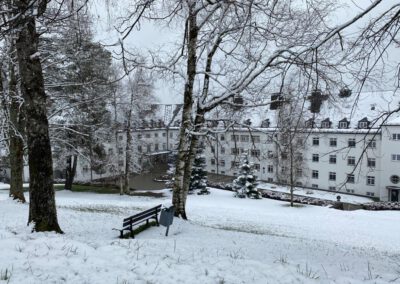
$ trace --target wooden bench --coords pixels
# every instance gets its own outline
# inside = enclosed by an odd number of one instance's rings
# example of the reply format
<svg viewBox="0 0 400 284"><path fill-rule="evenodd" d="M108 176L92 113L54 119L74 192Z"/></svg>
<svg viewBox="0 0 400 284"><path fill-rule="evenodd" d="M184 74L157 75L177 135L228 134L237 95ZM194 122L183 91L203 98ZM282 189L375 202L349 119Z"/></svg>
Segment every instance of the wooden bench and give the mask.
<svg viewBox="0 0 400 284"><path fill-rule="evenodd" d="M123 221L122 229L118 229L114 228L112 229L120 232L120 238L123 238L124 234L124 231L130 231L130 235L133 239L134 237L133 230L133 226L134 226L143 222L145 221L148 226L150 218L151 219L155 219L157 226L159 226L158 218L158 214L160 213L162 205L161 204L154 207L152 208L126 218Z"/></svg>

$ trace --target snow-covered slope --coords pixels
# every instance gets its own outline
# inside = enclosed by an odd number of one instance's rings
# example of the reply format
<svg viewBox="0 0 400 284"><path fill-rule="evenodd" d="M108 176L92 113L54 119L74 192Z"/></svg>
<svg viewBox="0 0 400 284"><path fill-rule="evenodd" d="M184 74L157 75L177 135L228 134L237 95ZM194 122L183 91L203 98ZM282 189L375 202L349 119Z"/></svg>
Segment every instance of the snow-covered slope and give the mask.
<svg viewBox="0 0 400 284"><path fill-rule="evenodd" d="M119 240L113 227L119 227L123 217L160 203L170 203L170 196L159 199L83 193L56 192L60 225L66 234L40 233L31 234L26 222L28 215L28 205L18 204L10 200L6 191L0 191L0 275L4 275L6 269L12 272L8 283L313 283L386 283L400 276L398 269L400 249L398 245L400 227L395 225L398 220L398 214L394 212L375 212L361 211L345 212L327 208L308 206L297 208L290 208L280 201L239 199L232 198L232 193L212 189L209 196L190 195L188 202L189 222L175 220L168 237L164 237L165 227L151 228L131 240Z"/></svg>

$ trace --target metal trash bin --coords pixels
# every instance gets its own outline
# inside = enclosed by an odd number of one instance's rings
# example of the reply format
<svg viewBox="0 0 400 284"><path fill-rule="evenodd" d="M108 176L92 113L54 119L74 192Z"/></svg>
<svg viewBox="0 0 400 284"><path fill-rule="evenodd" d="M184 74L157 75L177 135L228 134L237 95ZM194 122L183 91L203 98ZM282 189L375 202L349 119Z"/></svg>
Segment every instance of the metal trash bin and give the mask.
<svg viewBox="0 0 400 284"><path fill-rule="evenodd" d="M166 236L168 236L169 226L172 225L174 216L174 210L175 212L174 206L170 206L169 208L163 208L161 211L159 222L161 225L167 227L166 234Z"/></svg>

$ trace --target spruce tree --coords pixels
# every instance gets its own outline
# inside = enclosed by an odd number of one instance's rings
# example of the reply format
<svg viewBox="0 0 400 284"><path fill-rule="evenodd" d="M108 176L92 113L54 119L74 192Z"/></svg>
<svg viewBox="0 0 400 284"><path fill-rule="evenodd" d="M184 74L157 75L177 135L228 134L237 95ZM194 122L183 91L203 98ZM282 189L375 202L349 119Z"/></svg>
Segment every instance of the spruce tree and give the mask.
<svg viewBox="0 0 400 284"><path fill-rule="evenodd" d="M235 197L243 198L248 197L248 198L261 199L261 194L256 188L258 184L256 175L254 175L254 171L249 162L247 156L246 156L243 164L240 169L240 175L235 179L233 183L233 187L235 191Z"/></svg>
<svg viewBox="0 0 400 284"><path fill-rule="evenodd" d="M201 150L197 150L197 152L193 163L191 176L189 188L189 192L192 193L196 190L199 190L198 194L209 194L210 192L207 187L207 174L205 170L204 170L206 163L205 157Z"/></svg>

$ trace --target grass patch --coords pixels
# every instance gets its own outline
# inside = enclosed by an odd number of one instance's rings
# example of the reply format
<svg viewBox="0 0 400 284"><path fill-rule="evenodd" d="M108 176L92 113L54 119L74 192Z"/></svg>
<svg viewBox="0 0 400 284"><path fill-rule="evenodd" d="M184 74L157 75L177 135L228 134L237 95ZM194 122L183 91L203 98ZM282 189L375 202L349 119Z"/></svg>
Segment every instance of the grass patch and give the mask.
<svg viewBox="0 0 400 284"><path fill-rule="evenodd" d="M146 191L136 192L134 191L129 194L132 196L140 196L149 197L160 198L164 197L164 194L161 192L154 192Z"/></svg>
<svg viewBox="0 0 400 284"><path fill-rule="evenodd" d="M118 194L120 193L119 189L112 187L97 186L89 185L79 185L76 184L72 185L72 192L88 192L104 194ZM56 185L54 186L55 190L62 190L64 189L64 185Z"/></svg>
<svg viewBox="0 0 400 284"><path fill-rule="evenodd" d="M140 233L149 228L157 225L158 224L154 221L150 221L147 225L147 223L145 223L141 225L135 229L133 231L133 235L135 236ZM129 233L125 233L123 236L123 238L130 238L131 236L130 231Z"/></svg>

